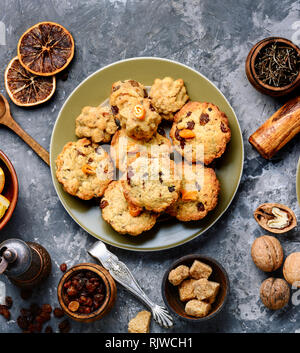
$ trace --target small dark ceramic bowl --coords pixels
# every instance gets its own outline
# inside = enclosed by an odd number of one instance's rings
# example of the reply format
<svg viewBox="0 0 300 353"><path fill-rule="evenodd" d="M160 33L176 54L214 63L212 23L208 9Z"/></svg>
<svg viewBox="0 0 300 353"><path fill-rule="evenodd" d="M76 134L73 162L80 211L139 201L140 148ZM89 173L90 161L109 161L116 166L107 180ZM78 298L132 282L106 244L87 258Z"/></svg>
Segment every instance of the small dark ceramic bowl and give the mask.
<svg viewBox="0 0 300 353"><path fill-rule="evenodd" d="M58 299L61 306L63 310L68 316L76 321L83 322L93 322L100 319L110 311L114 305L116 298L117 294L117 290L116 285L114 280L107 270L101 266L93 263L83 263L72 267L63 275L59 283L57 290ZM89 314L82 314L70 311L64 300L63 287L64 283L75 273L83 270L87 270L93 272L100 277L105 287L105 296L104 300L102 304L98 309L93 312Z"/></svg>
<svg viewBox="0 0 300 353"><path fill-rule="evenodd" d="M162 293L163 299L168 309L183 320L191 322L203 322L213 318L222 310L226 302L229 291L229 281L228 276L224 268L214 259L209 257L196 254L192 254L183 257L174 262L165 273L162 283ZM191 267L195 259L198 260L210 266L213 270L209 280L211 280L220 283L220 288L215 301L212 305L212 310L206 317L199 318L188 315L185 311L185 302L182 302L179 298L178 287L171 284L168 279L169 272L173 269L180 265L184 265Z"/></svg>
<svg viewBox="0 0 300 353"><path fill-rule="evenodd" d="M0 230L2 230L7 223L11 218L17 203L18 197L18 182L17 175L14 168L12 164L6 155L0 150L0 166L3 170L5 175L5 185L3 190L1 194L5 197L10 201L10 205L4 216L0 220Z"/></svg>
<svg viewBox="0 0 300 353"><path fill-rule="evenodd" d="M296 78L290 84L283 86L279 87L275 87L264 83L260 80L257 74L255 69L255 65L256 59L260 52L267 46L272 45L272 43L278 43L287 47L292 47L300 56L300 51L299 47L289 40L281 37L269 37L260 41L253 46L248 55L246 60L245 67L246 74L249 81L253 86L255 88L261 93L276 97L290 94L293 91L300 85L300 71Z"/></svg>

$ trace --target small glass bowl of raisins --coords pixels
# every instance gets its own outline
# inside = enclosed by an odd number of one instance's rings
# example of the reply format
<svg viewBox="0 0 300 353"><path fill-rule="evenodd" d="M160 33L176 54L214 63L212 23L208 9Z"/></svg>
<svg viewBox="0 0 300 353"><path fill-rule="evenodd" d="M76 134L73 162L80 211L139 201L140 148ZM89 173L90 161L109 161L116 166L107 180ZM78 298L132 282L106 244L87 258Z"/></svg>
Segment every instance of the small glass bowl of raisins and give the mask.
<svg viewBox="0 0 300 353"><path fill-rule="evenodd" d="M63 310L69 317L77 321L84 322L92 322L100 319L110 311L115 302L117 290L115 282L107 270L97 264L89 263L83 263L72 267L63 275L59 283L57 291L58 293L58 299Z"/></svg>

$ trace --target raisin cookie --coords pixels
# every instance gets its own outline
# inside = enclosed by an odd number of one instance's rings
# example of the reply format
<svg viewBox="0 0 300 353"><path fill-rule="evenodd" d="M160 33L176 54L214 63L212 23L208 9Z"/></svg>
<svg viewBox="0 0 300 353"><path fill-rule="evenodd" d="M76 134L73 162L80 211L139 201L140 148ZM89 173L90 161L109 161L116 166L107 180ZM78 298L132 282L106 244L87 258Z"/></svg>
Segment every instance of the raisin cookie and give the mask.
<svg viewBox="0 0 300 353"><path fill-rule="evenodd" d="M184 81L181 79L174 80L174 79L170 77L166 77L163 79L155 79L149 93L149 99L150 97L154 106L164 119L172 121L174 117L174 113L181 109L188 100L189 98L186 92Z"/></svg>
<svg viewBox="0 0 300 353"><path fill-rule="evenodd" d="M118 127L112 114L110 109L107 107L93 107L87 106L82 109L81 114L77 117L76 122L76 132L77 137L82 138L84 137L89 138L96 143L106 143L110 142L112 135L117 131Z"/></svg>
<svg viewBox="0 0 300 353"><path fill-rule="evenodd" d="M193 164L183 163L178 165L178 172L182 180L182 184L180 192L180 196L175 203L174 203L165 211L181 221L199 220L205 217L209 211L213 210L216 206L218 201L218 195L220 191L220 184L213 169L205 167L201 164Z"/></svg>
<svg viewBox="0 0 300 353"><path fill-rule="evenodd" d="M129 165L127 172L127 180L122 180L125 198L133 205L157 212L161 212L177 200L181 182L176 170L174 162L168 158L149 158L142 155Z"/></svg>
<svg viewBox="0 0 300 353"><path fill-rule="evenodd" d="M84 138L74 142L70 142L65 145L62 151L58 156L56 162L56 175L58 180L64 187L65 191L84 200L88 200L93 198L102 196L106 188L113 178L113 164L107 152L100 146L85 138Z"/></svg>
<svg viewBox="0 0 300 353"><path fill-rule="evenodd" d="M155 134L160 123L162 118L161 117L151 103L151 100L147 98L130 98L127 103L123 108L119 110L119 114L122 127L124 128L128 136L140 140L149 140Z"/></svg>
<svg viewBox="0 0 300 353"><path fill-rule="evenodd" d="M220 111L218 107L211 103L188 102L175 116L173 125L170 132L170 137L171 137L176 150L189 162L203 162L207 165L211 163L215 158L219 158L224 152L226 148L226 144L230 141L231 133L226 115Z"/></svg>
<svg viewBox="0 0 300 353"><path fill-rule="evenodd" d="M129 98L145 98L148 96L147 92L145 88L142 84L137 81L133 80L126 80L122 81L118 81L112 84L111 92L109 102L111 106L112 113L119 119L119 110L123 108L127 103Z"/></svg>
<svg viewBox="0 0 300 353"><path fill-rule="evenodd" d="M102 215L103 219L113 227L118 233L125 234L129 234L135 236L141 234L141 233L150 229L156 224L157 214L147 211L141 210L136 216L131 213L130 207L124 196L121 180L117 180L119 181L114 181L108 186L100 203L100 207L102 211Z"/></svg>
<svg viewBox="0 0 300 353"><path fill-rule="evenodd" d="M140 156L145 155L152 158L157 157L169 156L172 150L171 142L167 137L163 136L159 133L155 133L149 141L139 140L133 139L128 136L127 135L124 129L122 129L117 131L112 140L111 144L110 153L112 157L115 162L116 167L124 173L127 169L128 165L131 164L134 160Z"/></svg>

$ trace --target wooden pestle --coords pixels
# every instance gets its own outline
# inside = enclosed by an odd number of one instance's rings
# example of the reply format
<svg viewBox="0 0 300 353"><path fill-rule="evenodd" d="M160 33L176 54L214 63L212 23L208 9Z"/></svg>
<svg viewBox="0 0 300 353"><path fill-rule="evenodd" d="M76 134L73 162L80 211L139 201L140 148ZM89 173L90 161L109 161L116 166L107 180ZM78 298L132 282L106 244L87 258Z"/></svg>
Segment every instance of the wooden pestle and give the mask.
<svg viewBox="0 0 300 353"><path fill-rule="evenodd" d="M249 141L258 151L263 158L270 159L276 153L297 134L300 132L300 96L296 97L289 101L278 110L261 126L249 137Z"/></svg>

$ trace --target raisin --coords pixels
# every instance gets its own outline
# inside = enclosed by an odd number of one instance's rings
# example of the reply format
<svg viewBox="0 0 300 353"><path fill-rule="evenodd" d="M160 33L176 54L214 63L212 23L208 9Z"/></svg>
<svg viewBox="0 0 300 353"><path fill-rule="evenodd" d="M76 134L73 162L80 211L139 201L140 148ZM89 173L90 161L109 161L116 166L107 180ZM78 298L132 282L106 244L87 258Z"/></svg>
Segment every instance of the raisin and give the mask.
<svg viewBox="0 0 300 353"><path fill-rule="evenodd" d="M64 263L63 262L60 266L60 270L63 272L65 272L67 269L67 265Z"/></svg>
<svg viewBox="0 0 300 353"><path fill-rule="evenodd" d="M52 312L52 308L50 304L43 304L42 307L42 312L50 313Z"/></svg>
<svg viewBox="0 0 300 353"><path fill-rule="evenodd" d="M155 109L151 103L149 104L149 108L151 111L155 111Z"/></svg>
<svg viewBox="0 0 300 353"><path fill-rule="evenodd" d="M111 110L113 115L117 115L119 111L118 107L116 106L111 106Z"/></svg>
<svg viewBox="0 0 300 353"><path fill-rule="evenodd" d="M67 294L70 296L75 296L77 295L77 291L75 287L74 286L70 286L67 290Z"/></svg>
<svg viewBox="0 0 300 353"><path fill-rule="evenodd" d="M170 193L175 191L175 186L169 186L168 189Z"/></svg>
<svg viewBox="0 0 300 353"><path fill-rule="evenodd" d="M27 318L23 316L19 316L17 319L17 323L19 327L23 330L27 330L29 325L29 322Z"/></svg>
<svg viewBox="0 0 300 353"><path fill-rule="evenodd" d="M187 111L186 117L189 117L192 113L190 110L188 113Z"/></svg>
<svg viewBox="0 0 300 353"><path fill-rule="evenodd" d="M139 83L137 81L133 80L129 80L130 84L134 87L139 87Z"/></svg>
<svg viewBox="0 0 300 353"><path fill-rule="evenodd" d="M148 96L148 94L146 90L144 88L143 90L144 94L144 98L147 98Z"/></svg>
<svg viewBox="0 0 300 353"><path fill-rule="evenodd" d="M22 289L20 293L21 298L25 300L29 299L32 295L32 290L30 289Z"/></svg>
<svg viewBox="0 0 300 353"><path fill-rule="evenodd" d="M180 140L180 145L182 149L184 148L185 144L185 139L182 137L181 137L179 133L181 131L177 128L176 127L175 133L175 137L179 142Z"/></svg>
<svg viewBox="0 0 300 353"><path fill-rule="evenodd" d="M209 120L209 115L205 113L202 113L200 117L200 120L199 121L202 126L207 124L208 123L210 119Z"/></svg>
<svg viewBox="0 0 300 353"><path fill-rule="evenodd" d="M7 308L10 309L12 307L13 303L13 301L11 297L10 296L6 296L5 301Z"/></svg>
<svg viewBox="0 0 300 353"><path fill-rule="evenodd" d="M119 130L121 128L121 124L119 119L115 118L115 122Z"/></svg>
<svg viewBox="0 0 300 353"><path fill-rule="evenodd" d="M100 203L100 208L103 209L110 204L108 202L107 200L102 200Z"/></svg>
<svg viewBox="0 0 300 353"><path fill-rule="evenodd" d="M94 160L91 158L89 158L88 161L88 163L92 163Z"/></svg>
<svg viewBox="0 0 300 353"><path fill-rule="evenodd" d="M9 320L11 316L10 311L8 310L9 309L3 306L2 310L1 311L1 315L5 317L6 320Z"/></svg>
<svg viewBox="0 0 300 353"><path fill-rule="evenodd" d="M166 134L164 128L160 126L158 126L157 131L157 133L161 135L162 136L166 136Z"/></svg>
<svg viewBox="0 0 300 353"><path fill-rule="evenodd" d="M195 122L193 121L188 121L187 124L187 129L193 130L195 125Z"/></svg>
<svg viewBox="0 0 300 353"><path fill-rule="evenodd" d="M112 91L114 92L118 90L120 87L120 85L113 87Z"/></svg>
<svg viewBox="0 0 300 353"><path fill-rule="evenodd" d="M32 304L31 304L29 309L32 315L35 316L39 315L41 311L41 309L38 304L34 303Z"/></svg>
<svg viewBox="0 0 300 353"><path fill-rule="evenodd" d="M222 132L224 133L228 132L228 129L226 125L225 127L225 125L222 121L220 127Z"/></svg>
<svg viewBox="0 0 300 353"><path fill-rule="evenodd" d="M64 316L64 313L62 309L57 307L57 308L54 309L53 313L56 318L60 318Z"/></svg>
<svg viewBox="0 0 300 353"><path fill-rule="evenodd" d="M68 333L70 330L70 323L68 319L63 320L61 323L60 323L58 327L60 332L63 333Z"/></svg>
<svg viewBox="0 0 300 353"><path fill-rule="evenodd" d="M47 333L53 333L53 330L51 326L48 326L46 327L44 332Z"/></svg>
<svg viewBox="0 0 300 353"><path fill-rule="evenodd" d="M205 209L205 208L202 202L198 202L200 203L197 203L197 209L199 212L203 212Z"/></svg>
<svg viewBox="0 0 300 353"><path fill-rule="evenodd" d="M160 170L159 173L159 180L162 185L163 181L162 176L163 174Z"/></svg>
<svg viewBox="0 0 300 353"><path fill-rule="evenodd" d="M212 109L211 106L210 108L209 106L208 111L210 111L211 113Z"/></svg>

